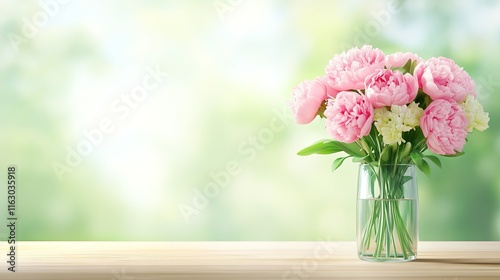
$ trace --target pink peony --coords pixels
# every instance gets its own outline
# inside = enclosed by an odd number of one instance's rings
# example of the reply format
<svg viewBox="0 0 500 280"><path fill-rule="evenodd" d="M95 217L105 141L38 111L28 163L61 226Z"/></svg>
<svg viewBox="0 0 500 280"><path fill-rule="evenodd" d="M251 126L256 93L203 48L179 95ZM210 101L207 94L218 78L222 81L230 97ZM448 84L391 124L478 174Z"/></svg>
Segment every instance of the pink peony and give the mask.
<svg viewBox="0 0 500 280"><path fill-rule="evenodd" d="M320 82L320 84L324 86L326 90L327 98L335 98L339 91L331 87L328 82L328 77L326 76L322 76L316 79Z"/></svg>
<svg viewBox="0 0 500 280"><path fill-rule="evenodd" d="M395 71L388 69L383 69L374 73L366 78L365 83L366 90L365 93L367 95L368 99L375 108L394 105L404 105L409 103L415 99L418 91L418 82L411 74L407 73L403 75L400 71Z"/></svg>
<svg viewBox="0 0 500 280"><path fill-rule="evenodd" d="M335 89L340 91L344 90L359 89L364 89L364 79L375 71L384 67L384 55L382 51L378 49L373 49L372 46L365 45L361 48L353 48L341 54L335 55L330 61L326 68L327 76L329 80L329 84Z"/></svg>
<svg viewBox="0 0 500 280"><path fill-rule="evenodd" d="M291 104L291 109L295 116L296 123L301 124L308 124L315 118L322 103L329 97L335 97L338 92L329 86L325 77L320 77L312 81L305 81L303 82L293 89L293 94Z"/></svg>
<svg viewBox="0 0 500 280"><path fill-rule="evenodd" d="M427 139L427 147L436 154L445 155L455 154L457 151L461 152L466 141L468 121L465 114L457 103L452 100L439 99L432 102L429 105L425 110L420 120L420 125L424 135Z"/></svg>
<svg viewBox="0 0 500 280"><path fill-rule="evenodd" d="M440 57L438 58L432 58L418 65L415 70L415 75L418 79L419 85L426 94L430 96L432 100L443 99L453 99L459 103L465 100L468 94L476 96L475 87L475 83L468 74L452 60L448 58Z"/></svg>
<svg viewBox="0 0 500 280"><path fill-rule="evenodd" d="M407 60L417 61L419 64L422 60L417 54L409 52L404 52L406 53L400 52L396 52L396 53L389 55L388 54L385 58L385 66L388 68L397 68L402 67L409 61Z"/></svg>
<svg viewBox="0 0 500 280"><path fill-rule="evenodd" d="M326 124L327 131L330 133L333 138L341 142L350 143L355 141L364 136L369 134L373 122L374 114L374 109L365 95L361 95L355 92L349 91L343 91L338 93L336 99L329 99L327 107L325 111L325 116L327 117Z"/></svg>

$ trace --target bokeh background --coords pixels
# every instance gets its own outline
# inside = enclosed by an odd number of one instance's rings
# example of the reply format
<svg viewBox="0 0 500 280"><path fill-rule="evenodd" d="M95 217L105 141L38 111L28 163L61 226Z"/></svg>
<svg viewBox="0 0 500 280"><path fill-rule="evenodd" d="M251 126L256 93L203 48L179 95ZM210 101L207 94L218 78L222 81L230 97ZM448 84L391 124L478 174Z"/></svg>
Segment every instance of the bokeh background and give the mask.
<svg viewBox="0 0 500 280"><path fill-rule="evenodd" d="M288 106L291 89L300 82L323 74L329 59L352 45L372 44L387 53L412 50L425 58L436 56L451 57L468 71L478 85L479 98L491 118L489 131L470 135L463 158L442 158L443 169L434 168L431 177L419 174L420 200L420 240L500 240L500 126L498 122L500 103L500 3L496 1L249 1L242 0L178 1L86 1L50 0L30 1L0 0L0 163L1 168L0 219L6 218L6 168L13 163L18 168L18 238L25 240L355 240L355 217L357 165L348 161L334 174L329 168L335 156L298 157L297 151L319 139L328 138L320 119L307 126L294 125ZM137 89L146 80L157 83L154 89L141 92ZM93 133L106 121L102 138ZM93 134L95 144L89 144L86 134ZM2 240L7 236L6 227L0 227Z"/></svg>

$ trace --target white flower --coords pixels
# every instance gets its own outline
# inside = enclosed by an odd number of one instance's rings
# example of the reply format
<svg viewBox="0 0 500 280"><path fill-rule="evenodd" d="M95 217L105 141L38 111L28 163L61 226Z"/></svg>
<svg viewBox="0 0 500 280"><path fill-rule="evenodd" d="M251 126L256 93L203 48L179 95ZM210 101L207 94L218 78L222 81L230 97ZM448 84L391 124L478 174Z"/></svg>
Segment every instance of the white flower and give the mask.
<svg viewBox="0 0 500 280"><path fill-rule="evenodd" d="M408 106L403 116L404 120L403 121L406 125L411 127L414 128L420 124L420 119L423 114L423 109L419 107L417 103L413 102L408 105Z"/></svg>
<svg viewBox="0 0 500 280"><path fill-rule="evenodd" d="M461 109L463 110L469 122L467 128L468 132L472 132L474 128L475 129L482 131L486 130L488 127L489 118L489 114L484 111L483 107L472 95L468 95L464 102L460 104Z"/></svg>
<svg viewBox="0 0 500 280"><path fill-rule="evenodd" d="M414 101L410 105L401 105L403 106L392 105L389 111L386 107L375 109L374 116L375 125L380 135L382 135L384 145L399 144L406 142L403 138L403 132L409 131L419 125L420 119L422 115L423 111Z"/></svg>

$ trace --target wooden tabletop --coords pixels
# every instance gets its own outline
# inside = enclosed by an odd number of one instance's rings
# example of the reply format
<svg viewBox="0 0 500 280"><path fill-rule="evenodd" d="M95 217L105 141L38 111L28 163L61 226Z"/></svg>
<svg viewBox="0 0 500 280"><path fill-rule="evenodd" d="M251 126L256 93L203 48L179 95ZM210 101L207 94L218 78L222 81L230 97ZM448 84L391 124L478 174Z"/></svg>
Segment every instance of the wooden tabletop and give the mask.
<svg viewBox="0 0 500 280"><path fill-rule="evenodd" d="M2 257L1 262L0 279L37 279L64 280L87 279L126 280L153 279L296 279L441 279L500 279L500 242L420 242L417 261L402 263L371 263L357 260L355 242L321 242L316 242L17 242L16 273L7 270L7 243L3 241L0 247Z"/></svg>

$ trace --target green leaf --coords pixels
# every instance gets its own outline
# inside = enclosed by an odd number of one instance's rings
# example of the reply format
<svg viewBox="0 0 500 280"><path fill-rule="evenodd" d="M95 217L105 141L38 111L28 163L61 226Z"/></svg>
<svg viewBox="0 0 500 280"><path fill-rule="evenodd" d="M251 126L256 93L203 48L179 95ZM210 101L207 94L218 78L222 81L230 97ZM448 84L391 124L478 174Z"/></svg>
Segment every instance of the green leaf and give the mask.
<svg viewBox="0 0 500 280"><path fill-rule="evenodd" d="M413 60L415 61L412 61L409 73L413 75L413 73L417 65L417 60Z"/></svg>
<svg viewBox="0 0 500 280"><path fill-rule="evenodd" d="M440 159L438 157L431 155L424 155L424 157L430 160L436 165L440 168L442 167L442 165Z"/></svg>
<svg viewBox="0 0 500 280"><path fill-rule="evenodd" d="M411 150L412 146L411 142L406 142L406 143L400 155L400 158L404 158L409 155Z"/></svg>
<svg viewBox="0 0 500 280"><path fill-rule="evenodd" d="M417 152L412 152L410 155L410 156L412 160L415 164L422 172L428 176L430 176L430 174L431 170L429 165L423 158L422 154L421 154Z"/></svg>
<svg viewBox="0 0 500 280"><path fill-rule="evenodd" d="M305 156L313 154L330 154L342 151L344 151L336 145L335 141L331 140L321 140L303 149L297 153L297 154L301 156Z"/></svg>
<svg viewBox="0 0 500 280"><path fill-rule="evenodd" d="M351 143L346 143L335 141L336 142L335 144L345 152L351 156L356 157L362 157L366 155L366 154L355 142Z"/></svg>
<svg viewBox="0 0 500 280"><path fill-rule="evenodd" d="M414 178L411 176L403 176L402 180L401 185L403 185L412 179Z"/></svg>
<svg viewBox="0 0 500 280"><path fill-rule="evenodd" d="M423 160L422 159L422 155L420 153L416 152L412 152L410 155L410 156L412 160L417 166L420 165Z"/></svg>
<svg viewBox="0 0 500 280"><path fill-rule="evenodd" d="M381 161L384 162L389 162L390 155L390 151L391 149L390 145L386 145L383 149L381 154L380 157Z"/></svg>
<svg viewBox="0 0 500 280"><path fill-rule="evenodd" d="M411 73L412 62L410 58L403 67L404 71L407 73Z"/></svg>
<svg viewBox="0 0 500 280"><path fill-rule="evenodd" d="M312 145L301 150L297 154L301 156L305 156L313 154L329 154L336 153L342 151L346 152L349 155L355 157L363 157L367 154L359 147L357 143L353 142L354 143L345 143L333 140L320 140Z"/></svg>
<svg viewBox="0 0 500 280"><path fill-rule="evenodd" d="M442 156L449 157L456 157L461 156L465 154L466 153L462 152L455 151L457 153L449 155L444 155Z"/></svg>
<svg viewBox="0 0 500 280"><path fill-rule="evenodd" d="M345 159L349 158L351 156L346 156L348 157L344 157L338 158L333 161L331 169L332 171L333 172L341 166Z"/></svg>
<svg viewBox="0 0 500 280"><path fill-rule="evenodd" d="M422 160L421 164L416 166L422 171L422 172L428 176L430 176L431 170L429 164L424 160Z"/></svg>
<svg viewBox="0 0 500 280"><path fill-rule="evenodd" d="M367 163L372 162L368 159L370 159L370 155L367 155L363 157L353 157L352 161L355 162L363 163Z"/></svg>

